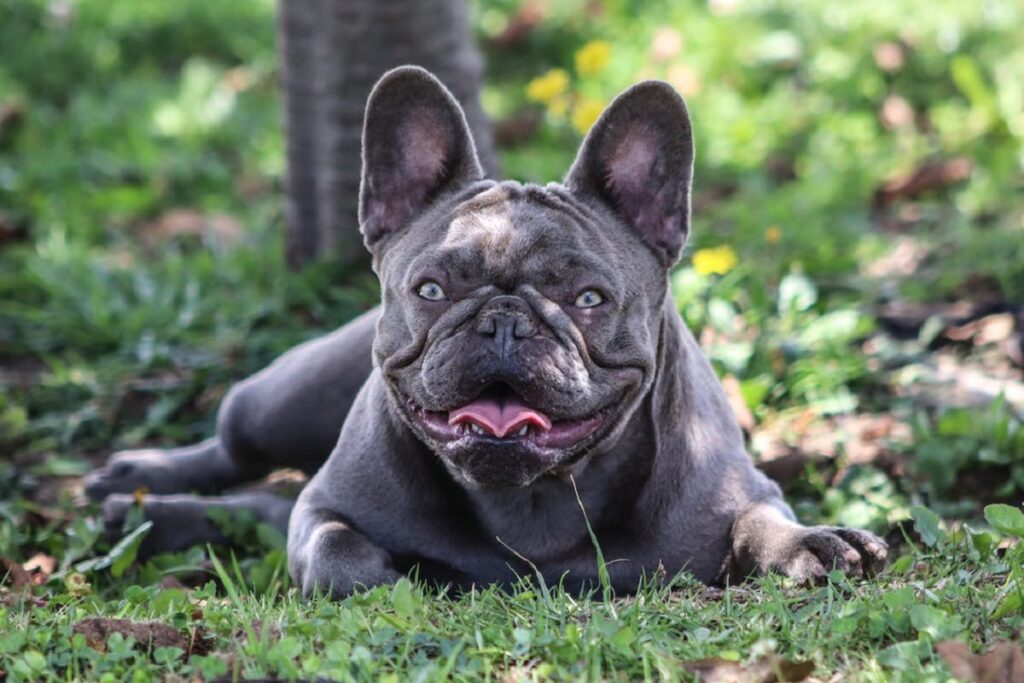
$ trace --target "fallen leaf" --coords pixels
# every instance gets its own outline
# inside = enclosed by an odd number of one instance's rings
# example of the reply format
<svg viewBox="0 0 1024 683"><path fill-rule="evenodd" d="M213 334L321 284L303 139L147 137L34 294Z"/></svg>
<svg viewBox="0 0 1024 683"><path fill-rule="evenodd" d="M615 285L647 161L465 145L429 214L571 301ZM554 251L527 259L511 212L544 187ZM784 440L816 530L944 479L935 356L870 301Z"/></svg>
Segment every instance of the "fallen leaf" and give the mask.
<svg viewBox="0 0 1024 683"><path fill-rule="evenodd" d="M907 127L913 124L915 115L914 110L907 99L900 95L889 95L883 102L879 114L880 121L887 130L892 130Z"/></svg>
<svg viewBox="0 0 1024 683"><path fill-rule="evenodd" d="M932 160L924 162L910 173L887 181L875 192L874 201L875 207L885 207L901 200L912 199L933 190L941 189L965 180L969 177L973 169L973 162L966 157L957 157L944 161Z"/></svg>
<svg viewBox="0 0 1024 683"><path fill-rule="evenodd" d="M1024 332L1013 336L1004 343L1003 347L1007 355L1016 366L1024 367Z"/></svg>
<svg viewBox="0 0 1024 683"><path fill-rule="evenodd" d="M898 337L903 338L917 336L920 330L929 319L938 318L944 327L962 325L984 314L970 301L940 302L894 301L882 305L876 313L876 318L881 326Z"/></svg>
<svg viewBox="0 0 1024 683"><path fill-rule="evenodd" d="M867 276L876 278L895 277L908 277L916 273L924 262L928 255L928 250L912 236L898 236L894 246L882 257L865 264L862 270Z"/></svg>
<svg viewBox="0 0 1024 683"><path fill-rule="evenodd" d="M56 559L43 553L38 553L25 562L22 567L30 576L32 582L36 585L42 585L53 574L56 569L57 564Z"/></svg>
<svg viewBox="0 0 1024 683"><path fill-rule="evenodd" d="M19 563L5 558L0 558L0 583L9 583L13 589L19 590L31 584L31 576Z"/></svg>
<svg viewBox="0 0 1024 683"><path fill-rule="evenodd" d="M905 366L894 374L894 391L897 396L909 398L919 405L941 409L953 407L981 408L990 405L993 400L1002 395L1007 403L1019 411L1024 410L1024 383L1021 379L1019 370L1013 366L1003 353L997 349L992 359L978 352L970 358L962 358L952 351L941 349L916 362Z"/></svg>
<svg viewBox="0 0 1024 683"><path fill-rule="evenodd" d="M956 342L970 342L977 346L1002 342L1011 336L1015 327L1015 319L1011 313L996 313L961 325L950 327L943 332L942 336Z"/></svg>
<svg viewBox="0 0 1024 683"><path fill-rule="evenodd" d="M1024 679L1024 652L1020 645L1008 642L998 642L983 654L973 654L967 644L959 641L945 641L937 644L936 649L948 665L952 674L958 679L978 683L1021 683Z"/></svg>
<svg viewBox="0 0 1024 683"><path fill-rule="evenodd" d="M704 683L761 683L792 682L805 680L814 670L814 663L810 661L794 662L775 656L766 656L746 665L737 662L715 657L683 663L683 669Z"/></svg>
<svg viewBox="0 0 1024 683"><path fill-rule="evenodd" d="M903 46L896 42L888 41L877 44L872 51L874 60L877 66L884 71L891 73L898 71L902 68L905 62L905 55Z"/></svg>
<svg viewBox="0 0 1024 683"><path fill-rule="evenodd" d="M141 226L141 240L151 247L156 246L173 238L186 237L213 238L225 244L237 244L243 233L243 228L237 219L225 214L205 214L195 210L182 208L172 210Z"/></svg>
<svg viewBox="0 0 1024 683"><path fill-rule="evenodd" d="M781 483L787 483L803 473L808 462L833 459L842 453L848 464L860 464L873 463L885 466L891 461L900 444L911 443L912 430L909 424L888 413L862 413L821 418L809 410L794 416L782 414L776 415L760 424L752 437L753 450L758 454L758 467L773 479Z"/></svg>
<svg viewBox="0 0 1024 683"><path fill-rule="evenodd" d="M523 42L527 39L537 25L541 23L545 14L545 4L537 1L527 1L520 5L508 22L506 27L494 40L494 44L499 47L505 48L513 46Z"/></svg>

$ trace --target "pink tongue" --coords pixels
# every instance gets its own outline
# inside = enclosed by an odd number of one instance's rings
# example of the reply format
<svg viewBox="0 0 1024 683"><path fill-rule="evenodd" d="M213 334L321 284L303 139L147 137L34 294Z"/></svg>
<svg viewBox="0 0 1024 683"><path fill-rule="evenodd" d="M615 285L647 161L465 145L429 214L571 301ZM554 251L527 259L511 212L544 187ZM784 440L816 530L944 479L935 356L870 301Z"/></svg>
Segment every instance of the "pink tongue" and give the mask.
<svg viewBox="0 0 1024 683"><path fill-rule="evenodd" d="M473 422L499 438L526 425L533 425L544 431L550 430L551 422L547 416L514 399L500 401L493 399L479 399L449 413L449 425L455 425L467 422Z"/></svg>

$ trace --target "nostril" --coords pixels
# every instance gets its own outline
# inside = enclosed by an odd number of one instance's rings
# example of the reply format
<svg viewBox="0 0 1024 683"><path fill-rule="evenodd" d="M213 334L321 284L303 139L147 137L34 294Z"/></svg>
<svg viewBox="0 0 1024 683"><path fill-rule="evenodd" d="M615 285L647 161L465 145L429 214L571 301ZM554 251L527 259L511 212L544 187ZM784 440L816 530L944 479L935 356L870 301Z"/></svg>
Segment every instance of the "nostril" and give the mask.
<svg viewBox="0 0 1024 683"><path fill-rule="evenodd" d="M513 330L513 333L515 337L520 339L532 337L536 334L536 327L532 321L525 317L521 317L516 320Z"/></svg>
<svg viewBox="0 0 1024 683"><path fill-rule="evenodd" d="M476 327L476 331L481 334L489 336L494 336L497 332L497 324L493 315L483 315L477 323Z"/></svg>

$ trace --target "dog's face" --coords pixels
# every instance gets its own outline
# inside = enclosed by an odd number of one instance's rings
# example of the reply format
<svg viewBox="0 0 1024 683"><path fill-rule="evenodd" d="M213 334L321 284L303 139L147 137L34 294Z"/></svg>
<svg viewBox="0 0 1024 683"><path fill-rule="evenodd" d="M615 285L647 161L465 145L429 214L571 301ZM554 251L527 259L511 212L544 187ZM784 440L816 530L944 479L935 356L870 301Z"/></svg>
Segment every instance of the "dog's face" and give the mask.
<svg viewBox="0 0 1024 683"><path fill-rule="evenodd" d="M562 470L616 438L654 379L667 269L680 253L687 233L693 140L684 103L667 84L638 84L618 98L595 125L563 185L534 186L484 181L460 106L435 78L419 68L406 67L387 73L370 96L366 118L360 222L382 284L383 310L374 351L399 416L442 460L453 474L468 485L491 487L526 486L544 473Z"/></svg>

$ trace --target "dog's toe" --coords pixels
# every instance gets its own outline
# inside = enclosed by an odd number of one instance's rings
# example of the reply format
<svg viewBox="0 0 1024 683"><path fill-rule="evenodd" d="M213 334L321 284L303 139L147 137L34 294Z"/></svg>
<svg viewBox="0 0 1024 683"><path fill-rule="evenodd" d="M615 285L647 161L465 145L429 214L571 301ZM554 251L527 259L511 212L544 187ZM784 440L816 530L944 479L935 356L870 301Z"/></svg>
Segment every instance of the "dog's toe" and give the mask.
<svg viewBox="0 0 1024 683"><path fill-rule="evenodd" d="M131 494L142 487L151 492L160 492L173 489L176 480L166 464L166 455L160 450L121 451L112 455L104 466L87 474L83 482L86 495L91 499L98 502L106 500L111 494Z"/></svg>
<svg viewBox="0 0 1024 683"><path fill-rule="evenodd" d="M850 545L857 550L861 557L861 564L864 575L873 576L882 570L885 566L888 554L888 546L883 540L871 533L860 529L842 528L831 528L833 533L842 538Z"/></svg>
<svg viewBox="0 0 1024 683"><path fill-rule="evenodd" d="M106 539L111 542L116 540L124 534L124 525L129 511L134 503L134 496L116 493L107 496L103 501L101 517L103 524L103 532Z"/></svg>

